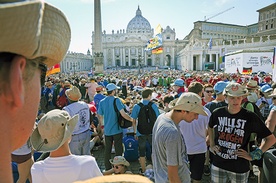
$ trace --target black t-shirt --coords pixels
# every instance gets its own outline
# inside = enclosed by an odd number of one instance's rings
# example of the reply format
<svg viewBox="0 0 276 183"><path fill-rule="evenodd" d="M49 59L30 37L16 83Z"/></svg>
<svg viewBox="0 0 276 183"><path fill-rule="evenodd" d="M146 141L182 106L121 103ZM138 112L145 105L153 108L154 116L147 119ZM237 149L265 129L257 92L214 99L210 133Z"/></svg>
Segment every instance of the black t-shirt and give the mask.
<svg viewBox="0 0 276 183"><path fill-rule="evenodd" d="M240 173L244 173L249 171L249 161L243 158L239 158L233 153L240 148L247 151L247 145L249 142L251 133L256 133L260 138L264 138L272 134L270 131L256 114L243 108L236 114L229 114L227 107L221 107L214 111L211 116L209 123L209 127L214 129L214 140L216 145L220 146L220 152L213 156L213 164L218 167L232 172Z"/></svg>
<svg viewBox="0 0 276 183"><path fill-rule="evenodd" d="M225 102L224 101L218 102L210 101L212 102L207 102L209 103L205 104L206 109L207 107L212 114L214 110L220 107L226 106L229 105Z"/></svg>

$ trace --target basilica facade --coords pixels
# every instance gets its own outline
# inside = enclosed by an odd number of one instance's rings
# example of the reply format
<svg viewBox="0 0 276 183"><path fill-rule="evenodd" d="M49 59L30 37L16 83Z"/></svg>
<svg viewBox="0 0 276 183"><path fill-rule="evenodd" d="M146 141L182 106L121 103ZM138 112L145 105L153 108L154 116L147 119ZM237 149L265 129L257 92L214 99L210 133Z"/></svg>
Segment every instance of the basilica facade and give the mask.
<svg viewBox="0 0 276 183"><path fill-rule="evenodd" d="M181 50L185 44L184 41L180 41L176 40L175 35L176 37L175 29L171 29L168 25L165 29L164 27L162 32L163 46L163 53L159 54L153 54L150 52L145 52L144 50L149 39L154 38L154 30L151 26L150 22L146 18L142 16L142 12L138 6L135 16L129 22L126 29L117 30L115 33L114 29L111 34L107 34L106 31L103 31L102 36L103 63L105 69L110 68L125 68L134 68L139 66L148 67L157 67L155 66L163 67L176 68L176 58L177 52ZM92 50L94 50L94 43L95 35L93 31L92 36Z"/></svg>
<svg viewBox="0 0 276 183"><path fill-rule="evenodd" d="M137 68L141 66L146 67L156 67L176 69L185 71L188 70L223 70L223 56L228 53L240 50L250 50L271 51L276 44L276 3L269 5L256 11L259 13L258 20L255 24L245 26L205 21L198 21L194 22L194 27L184 39L176 39L176 30L169 27L163 27L162 35L163 43L163 53L159 54L153 54L144 50L149 39L154 37L154 29L146 18L142 16L142 12L138 5L134 16L129 22L126 29L117 30L109 34L104 31L102 33L102 38L103 61L104 69L113 68ZM87 54L69 52L65 58L61 63L62 72L72 73L73 72L90 71L93 66L93 57L88 50ZM95 48L94 40L96 35L92 31L92 53Z"/></svg>

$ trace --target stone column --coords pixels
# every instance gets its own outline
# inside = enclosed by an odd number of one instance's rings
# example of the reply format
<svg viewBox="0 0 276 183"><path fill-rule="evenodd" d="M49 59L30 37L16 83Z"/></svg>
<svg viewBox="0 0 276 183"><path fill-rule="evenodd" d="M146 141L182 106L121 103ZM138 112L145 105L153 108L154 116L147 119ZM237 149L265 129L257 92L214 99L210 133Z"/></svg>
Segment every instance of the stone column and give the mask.
<svg viewBox="0 0 276 183"><path fill-rule="evenodd" d="M94 39L95 44L94 54L93 52L95 67L95 73L103 73L104 67L103 62L103 58L102 41L102 33L101 16L101 1L99 0L94 0L94 30L95 34Z"/></svg>

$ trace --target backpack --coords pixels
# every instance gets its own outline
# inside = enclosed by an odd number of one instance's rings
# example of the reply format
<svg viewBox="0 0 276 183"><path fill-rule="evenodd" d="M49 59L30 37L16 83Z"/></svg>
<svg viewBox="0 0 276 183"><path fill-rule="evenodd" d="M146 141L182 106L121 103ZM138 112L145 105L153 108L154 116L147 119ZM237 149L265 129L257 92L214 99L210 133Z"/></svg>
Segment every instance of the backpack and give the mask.
<svg viewBox="0 0 276 183"><path fill-rule="evenodd" d="M115 111L117 116L118 124L121 128L127 128L132 126L132 122L128 120L123 117L122 116L117 108L116 104L116 100L119 98L115 98L113 104ZM124 110L127 114L127 111L124 107Z"/></svg>
<svg viewBox="0 0 276 183"><path fill-rule="evenodd" d="M260 111L259 107L254 103L247 101L246 101L243 106L245 109L247 105L247 104L251 103L254 109L254 113L264 122L264 118L261 112Z"/></svg>
<svg viewBox="0 0 276 183"><path fill-rule="evenodd" d="M144 104L140 102L138 105L140 106L140 110L138 116L138 121L137 130L140 132L138 133L149 135L147 134L152 134L152 130L155 122L157 118L156 114L152 107L153 102L150 101L148 104L149 105L144 105Z"/></svg>
<svg viewBox="0 0 276 183"><path fill-rule="evenodd" d="M138 141L133 137L135 136L129 135L128 135L124 137L123 140L124 151L124 155L123 155L127 161L137 161L139 157L138 150Z"/></svg>
<svg viewBox="0 0 276 183"><path fill-rule="evenodd" d="M67 89L63 89L62 93L61 91L62 95L56 100L56 103L57 107L61 109L65 106L67 106L68 102L68 100L65 94L65 90Z"/></svg>

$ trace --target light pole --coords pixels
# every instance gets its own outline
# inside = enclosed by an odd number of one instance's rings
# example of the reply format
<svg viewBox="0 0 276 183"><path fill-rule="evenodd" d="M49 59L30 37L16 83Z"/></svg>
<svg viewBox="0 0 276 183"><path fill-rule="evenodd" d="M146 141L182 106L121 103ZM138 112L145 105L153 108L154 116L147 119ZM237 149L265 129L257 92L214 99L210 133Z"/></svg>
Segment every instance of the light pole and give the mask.
<svg viewBox="0 0 276 183"><path fill-rule="evenodd" d="M76 68L79 64L78 63L74 63L72 65L73 69L73 73L75 77L75 72Z"/></svg>
<svg viewBox="0 0 276 183"><path fill-rule="evenodd" d="M144 57L140 55L137 57L138 65L138 75L142 74L141 73L142 59L143 61Z"/></svg>

